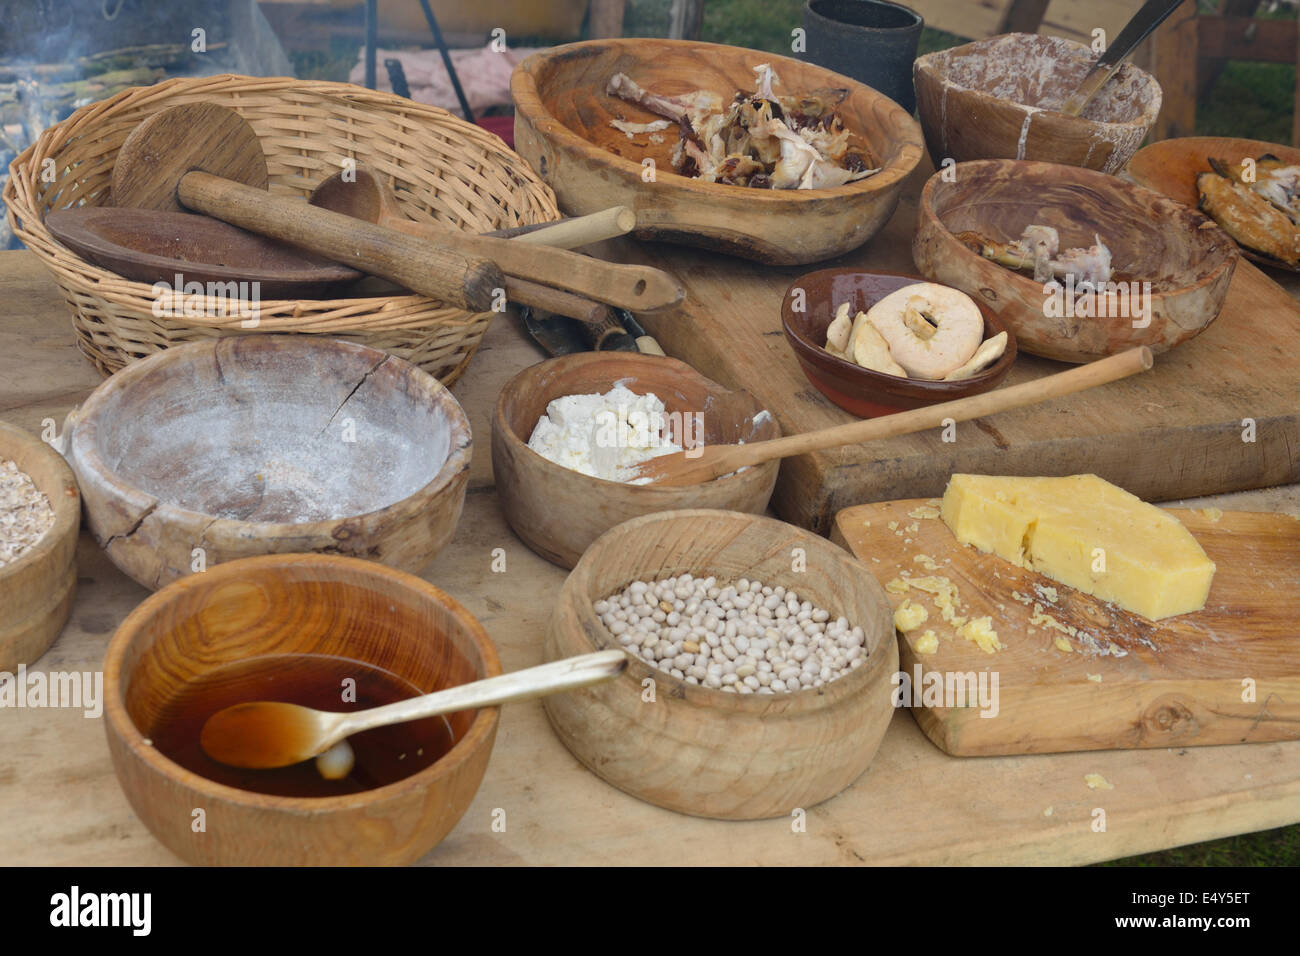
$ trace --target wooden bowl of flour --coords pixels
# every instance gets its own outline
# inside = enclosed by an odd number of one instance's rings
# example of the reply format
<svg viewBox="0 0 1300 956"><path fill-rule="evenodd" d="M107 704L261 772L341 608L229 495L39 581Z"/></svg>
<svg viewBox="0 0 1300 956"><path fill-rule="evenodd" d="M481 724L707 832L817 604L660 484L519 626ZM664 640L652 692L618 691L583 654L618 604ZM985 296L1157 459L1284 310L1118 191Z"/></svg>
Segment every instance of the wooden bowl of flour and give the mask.
<svg viewBox="0 0 1300 956"><path fill-rule="evenodd" d="M262 553L317 552L365 558L416 574L423 571L452 536L461 514L471 454L470 426L459 403L437 379L384 352L350 342L294 336L254 335L214 339L169 349L127 367L100 385L76 414L68 455L82 487L90 530L118 568L146 587L156 588L217 563Z"/></svg>
<svg viewBox="0 0 1300 956"><path fill-rule="evenodd" d="M77 582L75 556L80 524L81 504L75 477L61 455L38 437L0 421L0 466L12 461L46 499L53 514L53 525L36 541L0 566L0 672L14 672L19 664L31 664L42 656L64 627L70 612ZM0 537L8 532L0 526Z"/></svg>

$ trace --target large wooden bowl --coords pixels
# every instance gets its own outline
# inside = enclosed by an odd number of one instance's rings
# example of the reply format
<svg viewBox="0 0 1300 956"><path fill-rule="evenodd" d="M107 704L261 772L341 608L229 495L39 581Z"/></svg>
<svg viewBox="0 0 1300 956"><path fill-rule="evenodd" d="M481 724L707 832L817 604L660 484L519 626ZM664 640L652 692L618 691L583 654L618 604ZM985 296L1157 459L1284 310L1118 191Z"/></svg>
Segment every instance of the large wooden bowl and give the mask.
<svg viewBox="0 0 1300 956"><path fill-rule="evenodd" d="M993 311L1014 332L1020 350L1056 360L1082 363L1142 345L1161 353L1202 332L1220 313L1237 259L1236 247L1223 230L1196 210L1115 177L1085 169L1029 161L993 160L958 164L952 183L937 172L923 188L913 256L919 272L935 281L961 289ZM1150 282L1149 325L1125 315L1090 317L1047 315L1045 286L982 257L953 235L970 229L998 242L1014 239L1032 222L1058 228L1062 249L1091 246L1098 234L1110 250L1118 277Z"/></svg>
<svg viewBox="0 0 1300 956"><path fill-rule="evenodd" d="M366 558L415 573L422 572L451 537L461 514L471 455L470 426L458 402L437 380L397 357L351 342L303 337L251 335L216 339L172 348L129 366L100 385L81 408L72 427L70 459L82 486L90 530L115 564L136 581L152 589L213 564L258 554L300 552L334 553Z"/></svg>
<svg viewBox="0 0 1300 956"><path fill-rule="evenodd" d="M1138 184L1196 208L1200 202L1195 180L1199 174L1211 170L1209 159L1214 158L1236 163L1248 158L1256 159L1264 154L1272 154L1289 165L1300 165L1300 148L1254 140L1228 137L1182 137L1154 143L1138 151L1129 162L1126 171ZM1278 269L1300 272L1300 266L1292 267L1277 259L1239 244L1239 251L1248 259Z"/></svg>
<svg viewBox="0 0 1300 956"><path fill-rule="evenodd" d="M730 580L745 576L772 586L782 585L866 631L869 655L865 664L831 683L790 694L740 695L686 683L635 658L616 680L543 701L557 735L581 762L609 783L648 802L693 815L727 819L752 819L783 816L833 797L867 770L892 716L891 687L899 662L890 602L868 568L821 537L770 518L719 511L690 510L647 516L618 525L590 548L565 582L545 640L547 659L621 645L599 620L592 605L638 580L650 581L687 572Z"/></svg>
<svg viewBox="0 0 1300 956"><path fill-rule="evenodd" d="M787 57L708 43L639 38L590 41L566 45L532 56L515 69L511 86L516 109L515 146L554 190L560 207L569 214L589 213L617 204L634 208L638 219L637 237L686 244L774 264L803 264L835 256L865 243L889 220L899 200L903 181L923 153L920 128L902 108L882 94L843 75ZM850 90L839 109L846 128L864 139L883 166L881 173L839 188L819 190L766 190L705 183L674 174L671 159L677 133L670 127L656 144L643 134L632 139L608 125L612 118L645 123L658 118L637 106L605 94L609 77L622 71L648 90L671 95L701 88L720 92L728 103L737 89L754 89L754 66L770 62L780 78L779 94L830 87ZM654 160L653 177L647 175L645 159Z"/></svg>
<svg viewBox="0 0 1300 956"><path fill-rule="evenodd" d="M887 295L910 284L926 281L920 277L888 272L866 272L845 267L815 271L795 279L782 301L782 322L785 335L809 381L836 405L860 417L874 417L978 394L998 386L1010 371L1018 354L1015 337L989 308L976 300L984 321L984 340L1007 331L1007 346L1002 356L986 369L970 378L950 382L901 377L871 370L825 351L826 334L838 306L847 301L851 304L850 314L865 312Z"/></svg>
<svg viewBox="0 0 1300 956"><path fill-rule="evenodd" d="M776 482L779 461L768 462L707 483L678 487L641 486L591 477L548 460L527 446L534 428L552 400L568 395L606 393L618 383L638 394L654 393L664 403L668 417L701 414L705 444L752 442L780 437L777 421L748 392L727 390L676 359L626 352L590 352L559 357L532 366L512 378L500 393L492 428L492 454L495 481L507 522L532 551L560 567L572 568L596 538L630 518L683 508L709 508L760 513L766 509Z"/></svg>
<svg viewBox="0 0 1300 956"><path fill-rule="evenodd" d="M0 461L12 461L48 499L55 516L53 527L33 546L13 562L0 566L0 672L14 672L19 664L30 664L40 658L63 629L71 610L77 579L75 556L81 516L80 497L74 475L61 455L40 439L19 428L0 422Z"/></svg>
<svg viewBox="0 0 1300 956"><path fill-rule="evenodd" d="M224 865L391 865L415 862L437 844L455 825L475 795L492 750L499 716L498 707L448 715L455 744L445 756L413 775L383 787L338 797L292 798L245 791L211 781L174 763L148 743L162 708L182 684L220 666L267 654L319 654L345 657L388 670L427 693L501 673L495 648L480 623L446 593L416 577L369 562L335 556L289 555L244 559L177 581L148 598L127 617L109 643L104 665L105 727L117 779L137 815L161 843L189 863ZM206 829L198 833L193 829L195 808L204 808Z"/></svg>
<svg viewBox="0 0 1300 956"><path fill-rule="evenodd" d="M1006 34L922 56L913 63L918 110L930 154L936 164L950 157L958 162L994 158L1039 160L1117 173L1137 149L1157 118L1162 98L1160 86L1153 76L1126 62L1079 117L1059 112L1060 105L1080 84L1095 58L1089 47L1067 39L1031 34Z"/></svg>

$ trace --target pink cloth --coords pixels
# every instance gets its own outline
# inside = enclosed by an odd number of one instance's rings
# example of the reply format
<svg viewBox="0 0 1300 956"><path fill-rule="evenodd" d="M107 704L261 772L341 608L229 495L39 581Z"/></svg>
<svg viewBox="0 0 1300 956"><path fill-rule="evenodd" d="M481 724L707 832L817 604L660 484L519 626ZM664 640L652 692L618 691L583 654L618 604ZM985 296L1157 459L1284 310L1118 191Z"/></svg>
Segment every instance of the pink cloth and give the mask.
<svg viewBox="0 0 1300 956"><path fill-rule="evenodd" d="M535 50L509 48L497 53L490 44L480 49L450 50L450 56L471 108L476 115L491 106L511 104L509 85L513 68ZM441 57L437 49L395 51L379 48L376 55L376 81L378 89L391 92L384 60L394 58L401 61L413 101L439 106L459 115L460 107ZM351 71L349 81L359 85L364 83L364 48L359 55L359 62Z"/></svg>

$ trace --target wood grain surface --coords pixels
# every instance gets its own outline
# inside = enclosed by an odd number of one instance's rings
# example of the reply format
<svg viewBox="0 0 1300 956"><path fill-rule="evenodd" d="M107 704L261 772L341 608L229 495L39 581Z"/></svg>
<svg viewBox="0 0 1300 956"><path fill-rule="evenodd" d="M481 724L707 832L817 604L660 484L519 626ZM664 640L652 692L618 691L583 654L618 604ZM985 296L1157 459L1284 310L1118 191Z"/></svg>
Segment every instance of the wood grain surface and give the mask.
<svg viewBox="0 0 1300 956"><path fill-rule="evenodd" d="M942 519L909 516L926 498L853 507L837 514L833 536L865 561L883 585L902 575L947 577L957 588L964 618L990 616L1003 648L990 655L959 635L941 617L932 597L915 589L889 594L895 609L907 598L927 609L930 617L920 628L899 637L901 668L910 675L997 671L1000 703L994 716L982 717L978 707L913 707L912 713L926 734L946 752L961 756L1192 746L1300 739L1300 647L1294 627L1300 616L1300 520L1284 515L1226 511L1219 515L1184 509L1172 510L1218 566L1205 609L1154 622L958 542ZM927 628L935 630L940 646L934 654L918 653L915 644ZM1040 613L1079 633L1070 635L1039 617ZM940 567L926 571L923 554ZM1071 651L1055 643L1063 637Z"/></svg>
<svg viewBox="0 0 1300 956"><path fill-rule="evenodd" d="M1153 371L1093 392L956 426L950 442L938 430L783 461L773 503L784 519L825 533L838 509L866 502L940 495L951 472L1061 476L1089 470L1147 500L1161 501L1300 481L1300 362L1300 308L1273 278L1244 265L1234 273L1222 314L1208 330L1158 359ZM808 382L781 331L781 299L802 271L672 250L665 245L610 243L607 253L660 264L679 276L689 289L688 299L677 312L645 317L645 325L667 351L725 386L748 389L774 413L787 435L852 421ZM934 167L925 162L910 179L899 209L885 229L863 248L824 265L915 272L910 250L917 219L916 197ZM1011 386L1064 368L1059 362L1021 355L1005 383Z"/></svg>
<svg viewBox="0 0 1300 956"><path fill-rule="evenodd" d="M789 820L721 822L685 816L629 797L590 774L555 738L539 702L503 709L496 746L479 791L455 829L420 863L427 865L595 864L1072 864L1108 859L1300 821L1300 742L958 760L930 744L912 720L894 719L868 771L838 797L808 810L806 833L793 833ZM79 708L5 709L0 713L0 858L13 865L176 865L179 861L135 817L113 773L101 719L87 718ZM487 627L507 670L542 663L542 640L565 572L532 554L510 531L502 516L488 455L475 456L464 514L451 545L424 576L460 600ZM32 254L0 252L0 418L35 433L46 416L58 421L101 380L94 367L79 354L56 287ZM149 592L120 574L84 532L78 549L79 590L68 627L38 664L44 671L97 671L112 631ZM497 396L507 379L544 356L509 320L492 324L470 373L455 388L479 437L488 434ZM1222 507L1300 512L1300 486L1216 501ZM1113 791L1089 791L1082 777L1097 771L1116 786ZM1108 812L1107 833L1093 832L1091 811L1100 806ZM492 829L497 809L506 813L505 832Z"/></svg>

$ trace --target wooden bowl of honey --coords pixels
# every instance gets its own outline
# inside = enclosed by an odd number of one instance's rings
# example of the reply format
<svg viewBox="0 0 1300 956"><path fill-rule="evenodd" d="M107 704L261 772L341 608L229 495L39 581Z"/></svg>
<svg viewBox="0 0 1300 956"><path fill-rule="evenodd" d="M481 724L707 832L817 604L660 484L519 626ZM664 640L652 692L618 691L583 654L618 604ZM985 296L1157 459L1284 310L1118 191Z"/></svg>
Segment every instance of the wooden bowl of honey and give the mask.
<svg viewBox="0 0 1300 956"><path fill-rule="evenodd" d="M419 578L372 562L326 555L269 555L232 561L175 582L150 596L124 620L109 644L104 666L106 732L115 772L136 814L161 843L187 862L214 865L399 865L420 859L450 832L473 799L487 765L497 730L498 708L486 708L371 730L349 738L356 764L345 778L327 781L312 762L271 770L238 769L213 762L198 745L202 725L216 711L247 700L280 700L331 711L359 710L501 674L497 653L482 625L450 596Z"/></svg>

